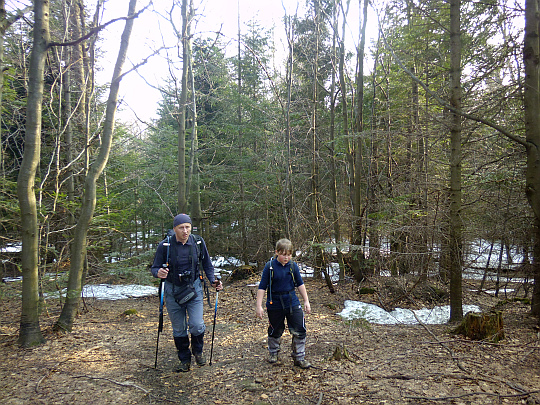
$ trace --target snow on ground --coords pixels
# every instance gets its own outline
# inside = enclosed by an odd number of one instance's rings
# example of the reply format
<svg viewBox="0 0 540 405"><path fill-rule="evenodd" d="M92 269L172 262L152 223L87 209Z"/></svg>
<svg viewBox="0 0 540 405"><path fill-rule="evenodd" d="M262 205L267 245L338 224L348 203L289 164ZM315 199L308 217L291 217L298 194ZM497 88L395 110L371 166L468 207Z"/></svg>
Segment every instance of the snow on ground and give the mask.
<svg viewBox="0 0 540 405"><path fill-rule="evenodd" d="M444 324L448 322L450 315L450 306L438 306L431 309L426 308L414 311L407 309L397 308L389 313L378 306L358 301L346 300L344 304L345 308L338 315L347 320L364 319L371 323L392 325L399 324L407 325L419 323L414 314L425 324ZM157 287L144 285L121 285L99 284L97 285L85 285L82 292L83 296L103 300L114 300L156 295L158 291ZM224 266L236 266L240 264L238 260L231 257L227 258L218 256L212 259L216 274L225 273L230 273L230 270L223 269ZM483 271L464 269L464 278L481 279L483 275ZM302 277L313 277L314 269L299 262ZM478 306L470 305L463 305L464 314L468 312L482 312ZM330 273L333 280L338 278L339 269L332 267ZM6 282L22 281L22 277L12 278L6 277L1 281ZM490 280L497 276L489 272L486 277ZM511 282L524 282L525 280L514 278ZM496 291L484 291L493 295ZM511 281L505 277L500 281ZM512 288L505 291L512 292ZM66 294L64 289L61 294ZM259 283L251 285L255 287Z"/></svg>
<svg viewBox="0 0 540 405"><path fill-rule="evenodd" d="M447 323L450 317L450 306L437 306L432 309L424 308L420 310L413 310L397 308L389 313L378 306L358 301L346 300L344 303L345 308L339 314L344 320L365 319L371 323L392 325L399 324L418 324L414 314L425 324L442 324ZM473 305L463 305L463 313L472 312L481 312L480 307Z"/></svg>
<svg viewBox="0 0 540 405"><path fill-rule="evenodd" d="M95 285L85 285L82 292L83 296L99 299L115 300L129 298L137 298L152 295L157 295L158 291L157 287L141 285L120 285L99 284Z"/></svg>

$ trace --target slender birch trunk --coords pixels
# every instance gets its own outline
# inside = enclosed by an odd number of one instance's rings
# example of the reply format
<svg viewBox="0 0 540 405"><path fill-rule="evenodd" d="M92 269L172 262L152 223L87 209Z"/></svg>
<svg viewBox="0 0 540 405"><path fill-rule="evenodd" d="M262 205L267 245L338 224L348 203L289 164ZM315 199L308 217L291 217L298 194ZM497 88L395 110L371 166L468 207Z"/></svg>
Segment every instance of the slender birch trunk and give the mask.
<svg viewBox="0 0 540 405"><path fill-rule="evenodd" d="M45 61L50 40L49 23L49 2L45 0L34 0L34 15L33 44L30 59L29 75L26 116L26 127L24 152L17 183L17 188L20 210L22 229L22 272L23 276L22 293L22 307L19 337L19 344L25 347L41 344L44 340L39 323L38 268L38 226L35 187L36 172L40 161L40 153Z"/></svg>
<svg viewBox="0 0 540 405"><path fill-rule="evenodd" d="M122 78L122 69L126 58L129 41L134 22L136 4L137 0L130 0L127 20L121 38L120 47L114 70L106 106L106 115L101 138L101 142L96 159L91 165L85 180L83 198L80 216L75 229L74 240L71 255L71 265L68 282L66 301L61 314L55 326L57 330L71 331L81 298L81 283L86 257L88 229L94 213L96 202L96 194L97 182L107 163L112 143L120 82Z"/></svg>

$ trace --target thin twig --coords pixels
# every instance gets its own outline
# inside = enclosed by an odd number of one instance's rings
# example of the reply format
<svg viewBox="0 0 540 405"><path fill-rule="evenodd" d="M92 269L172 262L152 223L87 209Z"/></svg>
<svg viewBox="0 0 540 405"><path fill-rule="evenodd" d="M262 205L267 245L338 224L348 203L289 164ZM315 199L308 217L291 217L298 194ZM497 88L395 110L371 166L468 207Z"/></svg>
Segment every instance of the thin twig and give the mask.
<svg viewBox="0 0 540 405"><path fill-rule="evenodd" d="M540 390L533 390L535 391L530 391L522 393L516 394L510 394L506 395L493 393L483 392L477 392L461 394L462 395L439 397L430 397L408 396L403 397L407 399L426 400L437 401L442 401L454 399L458 399L466 397L478 395L493 396L499 398L515 398L527 396L540 392Z"/></svg>
<svg viewBox="0 0 540 405"><path fill-rule="evenodd" d="M459 368L463 371L467 373L471 373L469 371L464 368L460 361L454 354L450 348L437 338L437 336L430 331L427 327L419 318L414 311L411 311L418 322L441 346L449 352L452 358L456 363L458 367Z"/></svg>
<svg viewBox="0 0 540 405"><path fill-rule="evenodd" d="M146 394L150 394L150 391L136 384L129 381L123 382L119 382L111 379L107 377L97 377L86 375L78 375L74 376L70 376L73 378L85 378L99 380L105 380L113 383L120 386L127 387L133 387L143 391Z"/></svg>

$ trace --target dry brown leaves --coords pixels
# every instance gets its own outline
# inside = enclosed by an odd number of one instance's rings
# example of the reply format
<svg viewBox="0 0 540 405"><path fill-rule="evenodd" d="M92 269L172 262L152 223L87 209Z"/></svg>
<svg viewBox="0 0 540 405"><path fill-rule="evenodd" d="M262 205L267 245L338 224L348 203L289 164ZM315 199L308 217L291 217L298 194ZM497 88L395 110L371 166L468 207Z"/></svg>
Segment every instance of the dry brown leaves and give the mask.
<svg viewBox="0 0 540 405"><path fill-rule="evenodd" d="M52 301L41 321L48 343L27 351L16 346L21 302L5 299L0 302L0 404L160 404L164 403L197 404L520 404L540 403L540 347L534 319L528 315L528 306L515 301L499 306L503 311L506 339L499 344L472 342L450 334L450 325L410 326L367 325L361 322L345 322L335 314L341 310L344 299L358 299L355 286L349 283L337 285L335 294L330 294L323 281L309 280L306 284L313 310L306 318L308 333L307 355L314 367L308 370L295 369L289 356L290 335L285 332L280 361L271 367L266 361L266 323L254 317L254 287L246 287L253 280L230 283L220 295L212 366L193 367L191 372L180 374L173 372L177 360L168 319L160 342L158 368L154 369L158 310L156 297L132 300L108 301L87 301L87 309L77 319L74 332L64 335L53 335L50 330L59 313ZM466 294L464 303L480 305L484 310L493 307L499 300L485 296ZM208 360L214 308L205 305L205 318L208 329L205 350ZM348 355L339 361L331 360L336 347L346 348ZM362 296L365 301L378 304L382 295ZM136 309L135 315L123 315L126 309ZM407 305L406 296L398 305Z"/></svg>

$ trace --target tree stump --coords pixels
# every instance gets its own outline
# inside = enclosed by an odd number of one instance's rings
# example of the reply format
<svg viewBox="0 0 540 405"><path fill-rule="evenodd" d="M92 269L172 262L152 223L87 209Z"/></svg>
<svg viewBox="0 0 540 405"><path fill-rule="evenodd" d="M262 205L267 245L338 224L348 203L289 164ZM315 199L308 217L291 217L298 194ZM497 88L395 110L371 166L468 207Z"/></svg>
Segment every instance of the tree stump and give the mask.
<svg viewBox="0 0 540 405"><path fill-rule="evenodd" d="M504 334L502 312L500 311L494 311L496 312L482 313L480 314L471 312L467 313L465 317L461 323L453 332L467 337L473 340L483 340L495 343L504 339Z"/></svg>
<svg viewBox="0 0 540 405"><path fill-rule="evenodd" d="M246 265L242 265L238 267L237 267L232 271L231 275L231 279L234 280L240 280L247 279L256 274L256 269L252 266Z"/></svg>
<svg viewBox="0 0 540 405"><path fill-rule="evenodd" d="M336 346L336 347L332 355L329 359L330 360L340 361L344 360L348 360L352 362L354 362L351 358L347 349L344 345L342 346Z"/></svg>

